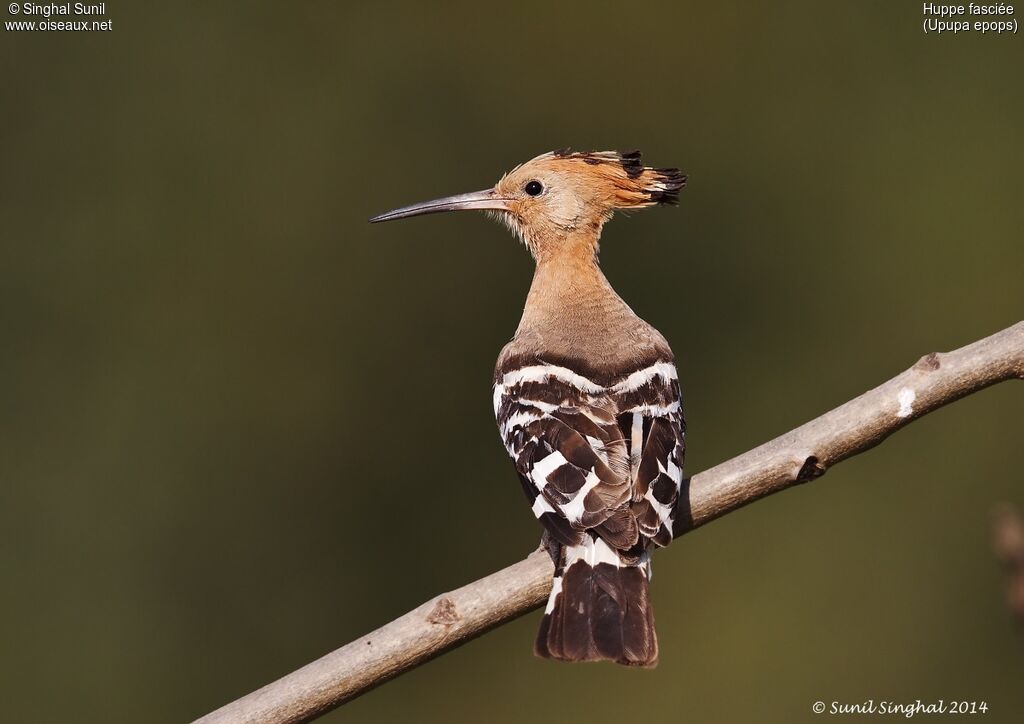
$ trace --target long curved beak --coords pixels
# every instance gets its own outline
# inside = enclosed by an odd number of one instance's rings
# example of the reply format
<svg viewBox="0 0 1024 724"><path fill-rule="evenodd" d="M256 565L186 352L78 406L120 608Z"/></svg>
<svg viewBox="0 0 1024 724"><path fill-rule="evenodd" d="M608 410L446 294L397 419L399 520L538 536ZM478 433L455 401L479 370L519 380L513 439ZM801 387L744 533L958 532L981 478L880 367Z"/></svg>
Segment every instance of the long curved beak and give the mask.
<svg viewBox="0 0 1024 724"><path fill-rule="evenodd" d="M381 214L370 219L370 223L376 223L421 215L462 210L508 210L507 200L498 197L493 189L484 190L437 199L400 208Z"/></svg>

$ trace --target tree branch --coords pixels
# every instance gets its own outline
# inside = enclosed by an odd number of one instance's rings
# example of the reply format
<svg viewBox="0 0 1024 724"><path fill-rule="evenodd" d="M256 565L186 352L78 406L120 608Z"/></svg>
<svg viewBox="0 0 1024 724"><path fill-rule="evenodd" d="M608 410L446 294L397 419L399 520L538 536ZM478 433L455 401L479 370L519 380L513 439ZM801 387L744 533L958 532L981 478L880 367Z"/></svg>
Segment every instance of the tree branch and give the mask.
<svg viewBox="0 0 1024 724"><path fill-rule="evenodd" d="M1024 377L1024 321L954 352L927 355L905 372L831 411L763 445L692 477L686 485L675 527L677 536L776 491L817 478L834 464L877 445L896 430L939 407L1001 381ZM553 569L547 554L535 551L527 559L463 587L437 597L383 627L198 720L201 724L246 723L276 724L307 721L487 631L540 606L548 597Z"/></svg>

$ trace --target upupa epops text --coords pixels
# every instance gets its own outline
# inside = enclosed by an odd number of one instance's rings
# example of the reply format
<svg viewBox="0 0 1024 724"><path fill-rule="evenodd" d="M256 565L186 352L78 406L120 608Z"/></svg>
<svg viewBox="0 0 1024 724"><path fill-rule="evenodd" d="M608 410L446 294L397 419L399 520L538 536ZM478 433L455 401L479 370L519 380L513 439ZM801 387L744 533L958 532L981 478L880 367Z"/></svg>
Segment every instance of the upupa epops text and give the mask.
<svg viewBox="0 0 1024 724"><path fill-rule="evenodd" d="M374 217L373 222L458 210L488 210L507 224L526 244L537 264L518 330L499 355L494 376L493 403L501 438L514 463L533 513L544 527L544 543L555 563L555 576L534 649L539 656L568 661L612 660L625 665L654 666L659 659L649 591L651 548L670 544L682 478L685 425L674 357L663 335L633 312L613 289L598 265L599 237L615 211L676 203L687 178L676 169L644 167L639 153L596 152L584 153L565 150L541 155L507 173L493 188L405 207Z"/></svg>

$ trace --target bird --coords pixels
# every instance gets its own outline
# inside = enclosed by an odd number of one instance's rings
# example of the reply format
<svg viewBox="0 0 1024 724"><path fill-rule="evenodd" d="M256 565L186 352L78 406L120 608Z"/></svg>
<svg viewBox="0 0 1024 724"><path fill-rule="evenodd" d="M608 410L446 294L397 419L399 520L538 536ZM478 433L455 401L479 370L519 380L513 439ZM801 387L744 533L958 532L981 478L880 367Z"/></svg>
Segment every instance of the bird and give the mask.
<svg viewBox="0 0 1024 724"><path fill-rule="evenodd" d="M554 578L533 651L539 656L562 661L613 661L627 666L654 667L659 654L649 587L652 549L670 544L684 475L685 423L675 358L665 336L637 315L615 291L599 266L599 243L603 228L615 213L677 203L688 178L676 168L646 167L639 152L559 150L540 155L508 171L492 188L406 206L372 217L371 223L459 210L483 210L505 223L527 247L536 265L518 329L498 356L493 379L493 406L502 442L513 461L531 510L542 526L542 545L554 560Z"/></svg>

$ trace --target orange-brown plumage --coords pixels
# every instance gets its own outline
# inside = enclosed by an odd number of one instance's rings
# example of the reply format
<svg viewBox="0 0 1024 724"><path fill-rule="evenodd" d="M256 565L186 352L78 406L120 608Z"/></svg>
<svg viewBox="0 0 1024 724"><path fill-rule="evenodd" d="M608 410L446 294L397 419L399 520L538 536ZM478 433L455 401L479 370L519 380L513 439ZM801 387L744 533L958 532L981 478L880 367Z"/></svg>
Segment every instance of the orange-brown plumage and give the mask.
<svg viewBox="0 0 1024 724"><path fill-rule="evenodd" d="M644 167L637 152L621 154L617 152L575 152L564 150L540 155L505 174L495 187L496 196L507 200L506 213L501 216L524 241L537 259L555 252L572 252L595 253L602 228L615 211L643 208L658 204L675 204L687 178L676 169ZM543 189L539 195L531 196L524 191L530 181L541 182Z"/></svg>

